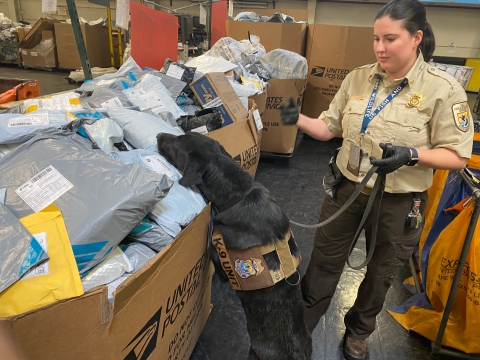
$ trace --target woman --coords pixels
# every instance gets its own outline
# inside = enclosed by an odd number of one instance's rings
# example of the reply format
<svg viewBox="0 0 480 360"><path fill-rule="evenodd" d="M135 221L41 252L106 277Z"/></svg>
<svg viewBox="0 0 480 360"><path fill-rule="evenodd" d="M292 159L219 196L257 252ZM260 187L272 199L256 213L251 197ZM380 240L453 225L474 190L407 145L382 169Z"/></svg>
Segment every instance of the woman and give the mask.
<svg viewBox="0 0 480 360"><path fill-rule="evenodd" d="M374 50L378 63L357 68L348 74L328 109L315 119L299 114L294 103L282 108L281 117L284 124L296 124L300 130L316 139L324 141L343 136L343 145L335 161L343 177L333 197L327 195L323 204L320 221L327 219L341 207L354 191L372 165L379 166L377 173L386 174L385 191L379 216L375 249L364 279L359 288L355 303L345 316L346 333L343 346L346 359L364 359L367 353L366 339L375 329L376 315L381 311L386 295L395 275L412 253L419 240L423 213L434 169L460 170L464 167L471 154L473 135L472 119L464 90L453 77L427 64L423 59L431 59L435 46L434 34L427 20L424 6L418 0L392 0L381 9L374 22ZM317 231L310 263L302 283L307 328L312 332L321 317L327 310L348 256L348 249L358 227L376 177L374 175L357 199L339 218ZM393 155L380 161L385 142L393 144ZM364 226L368 244L372 234L372 210Z"/></svg>

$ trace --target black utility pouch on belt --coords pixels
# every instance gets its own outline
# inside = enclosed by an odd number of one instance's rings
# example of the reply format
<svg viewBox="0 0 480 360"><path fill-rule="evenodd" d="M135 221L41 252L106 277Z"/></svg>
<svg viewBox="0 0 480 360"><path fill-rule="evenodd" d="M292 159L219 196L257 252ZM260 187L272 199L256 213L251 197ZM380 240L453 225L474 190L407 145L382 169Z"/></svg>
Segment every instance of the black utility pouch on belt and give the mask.
<svg viewBox="0 0 480 360"><path fill-rule="evenodd" d="M325 193L330 196L334 198L335 197L337 188L341 181L342 181L343 175L340 171L336 163L337 156L341 148L335 149L335 154L331 159L328 166L327 172L323 180L323 184Z"/></svg>

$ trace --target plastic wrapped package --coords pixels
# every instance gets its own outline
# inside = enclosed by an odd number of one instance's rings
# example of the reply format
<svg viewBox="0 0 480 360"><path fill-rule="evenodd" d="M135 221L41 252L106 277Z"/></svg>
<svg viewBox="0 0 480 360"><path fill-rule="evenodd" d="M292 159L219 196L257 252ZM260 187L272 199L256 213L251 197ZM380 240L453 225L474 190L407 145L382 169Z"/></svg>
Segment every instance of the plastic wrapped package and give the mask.
<svg viewBox="0 0 480 360"><path fill-rule="evenodd" d="M136 242L141 243L158 252L162 251L162 250L175 239L170 235L161 227L157 224L145 218L130 232L126 239Z"/></svg>
<svg viewBox="0 0 480 360"><path fill-rule="evenodd" d="M204 127L204 132L210 132L215 130L221 128L222 124L222 119L219 111L215 108L210 109L206 109L202 110L196 112L194 116L187 116L180 118L177 122L180 127L186 132L193 131L201 127ZM247 101L248 104L248 98Z"/></svg>
<svg viewBox="0 0 480 360"><path fill-rule="evenodd" d="M270 79L270 75L268 72L261 64L257 63L255 64L250 64L246 66L246 68L250 74L256 75L257 76L262 79L266 81Z"/></svg>
<svg viewBox="0 0 480 360"><path fill-rule="evenodd" d="M103 88L98 88L94 90L91 96L87 101L92 108L112 109L116 108L129 107L133 105L122 91L118 90Z"/></svg>
<svg viewBox="0 0 480 360"><path fill-rule="evenodd" d="M174 62L171 59L167 58L164 63L163 68L159 71L169 76L180 80L188 84L189 84L193 81L196 68L194 67L186 66L186 65ZM190 88L185 88L188 89Z"/></svg>
<svg viewBox="0 0 480 360"><path fill-rule="evenodd" d="M247 97L255 95L262 92L261 91L261 90L256 87L250 86L250 83L247 87L233 80L230 80L230 84L231 84L236 94L240 97ZM250 82L247 80L246 78L246 82Z"/></svg>
<svg viewBox="0 0 480 360"><path fill-rule="evenodd" d="M240 40L240 47L243 54L244 64L254 64L260 61L260 58L266 55L266 50L260 42L260 37L255 35L250 35L249 40Z"/></svg>
<svg viewBox="0 0 480 360"><path fill-rule="evenodd" d="M175 119L185 114L176 103L171 94L162 83L161 79L155 76L150 75L146 75L135 87L124 91L124 93L128 98L130 102L136 106L138 106L141 111L145 111L152 114L157 114L161 112L170 112Z"/></svg>
<svg viewBox="0 0 480 360"><path fill-rule="evenodd" d="M92 269L82 280L82 287L85 292L97 286L108 284L117 279L127 272L133 272L133 267L129 259L121 249L117 245L108 255L105 259Z"/></svg>
<svg viewBox="0 0 480 360"><path fill-rule="evenodd" d="M134 272L138 270L142 267L152 258L156 255L156 252L152 250L148 247L142 244L133 243L126 246L122 247L122 249L129 260L133 267L132 272Z"/></svg>
<svg viewBox="0 0 480 360"><path fill-rule="evenodd" d="M234 69L239 66L227 60L222 57L218 57L203 55L197 57L193 58L186 63L187 66L191 66L196 68L196 72L194 78L195 80L199 78L205 74L213 72L226 72Z"/></svg>
<svg viewBox="0 0 480 360"><path fill-rule="evenodd" d="M89 136L105 154L115 151L114 143L119 143L123 141L123 131L121 127L114 121L108 118L102 118L94 121L90 124L88 121L83 124L83 127Z"/></svg>
<svg viewBox="0 0 480 360"><path fill-rule="evenodd" d="M304 79L307 77L308 69L307 60L302 56L296 53L282 49L274 49L260 59L261 63L265 69L269 72L272 79Z"/></svg>
<svg viewBox="0 0 480 360"><path fill-rule="evenodd" d="M170 92L172 97L175 99L181 94L184 88L188 86L187 83L175 78L162 73L158 71L153 71L141 70L143 71L132 72L132 76L136 78L138 83L142 81L144 77L148 76L155 77L159 78L164 87Z"/></svg>
<svg viewBox="0 0 480 360"><path fill-rule="evenodd" d="M83 295L83 289L65 224L62 215L57 207L51 205L41 211L20 219L21 223L36 239L49 256L48 260L33 268L21 279L0 294L0 317L14 316L46 306L55 302Z"/></svg>
<svg viewBox="0 0 480 360"><path fill-rule="evenodd" d="M181 135L184 133L181 129L172 127L162 120L153 115L133 110L121 109L116 109L108 110L108 116L116 122L123 130L125 139L133 146L138 149L153 150L157 150L157 141L156 136L160 133L167 133L175 135Z"/></svg>
<svg viewBox="0 0 480 360"><path fill-rule="evenodd" d="M295 23L295 22L294 18L288 15L278 12L276 13L274 13L270 18L265 21L268 22L272 22L291 23Z"/></svg>
<svg viewBox="0 0 480 360"><path fill-rule="evenodd" d="M232 20L238 21L257 22L262 22L262 17L258 14L254 12L241 12Z"/></svg>
<svg viewBox="0 0 480 360"><path fill-rule="evenodd" d="M141 71L142 69L141 68L135 61L132 57L130 57L123 64L115 74L115 77L124 77L128 76L129 72L137 71Z"/></svg>
<svg viewBox="0 0 480 360"><path fill-rule="evenodd" d="M109 72L91 80L86 80L80 87L75 90L77 93L90 95L96 89L102 87L107 87L111 84L118 79L115 78L115 73L111 73Z"/></svg>
<svg viewBox="0 0 480 360"><path fill-rule="evenodd" d="M46 131L18 147L15 151L0 159L0 184L7 189L6 205L18 219L29 215L53 203L59 208L64 218L79 271L83 273L95 266L145 217L156 203L164 197L171 181L164 175L149 171L134 164L124 165L91 148L91 143L77 134L65 131L53 130Z"/></svg>
<svg viewBox="0 0 480 360"><path fill-rule="evenodd" d="M42 262L48 259L48 256L36 239L29 233L19 221L14 214L12 214L6 206L0 203L0 293L2 292L21 278L31 269Z"/></svg>
<svg viewBox="0 0 480 360"><path fill-rule="evenodd" d="M124 163L135 163L167 176L169 180L174 182L166 197L156 204L149 215L172 239L177 236L183 227L187 226L206 205L202 196L196 188L192 189L181 186L178 182L182 177L179 171L164 158L155 151L135 150L132 151L108 154L113 158ZM151 229L151 236L154 237L159 233L158 244L151 246L156 241L145 239L141 242L159 251L164 247L159 247L167 244L170 238L165 236L157 229ZM140 241L138 237L134 240ZM145 235L150 237L150 234Z"/></svg>
<svg viewBox="0 0 480 360"><path fill-rule="evenodd" d="M229 37L223 37L218 40L211 48L210 50L205 53L205 55L215 57L221 57L233 63L242 63L243 59L242 50L239 42Z"/></svg>
<svg viewBox="0 0 480 360"><path fill-rule="evenodd" d="M45 59L45 67L50 68L54 68L57 66L56 65L55 43L53 38L49 38L51 39L47 39L43 40L38 44L31 49L30 50L31 52L35 52L41 57Z"/></svg>
<svg viewBox="0 0 480 360"><path fill-rule="evenodd" d="M32 138L37 134L49 129L58 129L72 120L67 115L65 111L55 111L39 110L35 112L27 114L0 114L0 144L15 144L22 143Z"/></svg>
<svg viewBox="0 0 480 360"><path fill-rule="evenodd" d="M33 99L28 99L24 101L25 112L28 113L41 109L45 110L68 111L78 111L83 109L79 99L80 95L75 92L71 92L67 93L61 94L51 96Z"/></svg>
<svg viewBox="0 0 480 360"><path fill-rule="evenodd" d="M167 233L173 237L176 237L202 210L206 205L204 198L199 191L195 187L191 188L184 187L175 181L167 196L155 205L148 216L164 229Z"/></svg>

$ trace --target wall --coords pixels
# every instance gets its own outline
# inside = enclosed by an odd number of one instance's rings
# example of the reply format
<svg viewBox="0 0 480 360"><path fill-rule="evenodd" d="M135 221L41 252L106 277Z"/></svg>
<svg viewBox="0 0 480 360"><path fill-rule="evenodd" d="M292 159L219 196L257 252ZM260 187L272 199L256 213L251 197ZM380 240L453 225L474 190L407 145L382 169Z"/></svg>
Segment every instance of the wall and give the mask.
<svg viewBox="0 0 480 360"><path fill-rule="evenodd" d="M427 18L434 30L437 42L437 47L435 55L440 56L469 57L480 58L480 5L478 9L443 8L427 6ZM348 4L318 1L316 6L315 23L342 25L372 26L374 18L381 6L369 4ZM34 23L41 15L41 0L16 0L19 4L25 21ZM79 15L88 20L94 20L106 15L106 9L89 3L85 0L76 0ZM307 1L281 1L276 2L276 9L307 9ZM188 0L172 0L173 7L170 7L170 0L160 0L158 3L169 8L178 8L193 4ZM199 15L199 5L178 11L180 13L194 15ZM0 0L0 12L4 12L8 16L8 0ZM448 45L453 42L457 45L454 54L447 52ZM111 0L112 17L115 18L115 1ZM58 0L58 6L66 6L65 0ZM241 10L235 7L234 12L235 16ZM57 16L60 19L65 19L69 16Z"/></svg>

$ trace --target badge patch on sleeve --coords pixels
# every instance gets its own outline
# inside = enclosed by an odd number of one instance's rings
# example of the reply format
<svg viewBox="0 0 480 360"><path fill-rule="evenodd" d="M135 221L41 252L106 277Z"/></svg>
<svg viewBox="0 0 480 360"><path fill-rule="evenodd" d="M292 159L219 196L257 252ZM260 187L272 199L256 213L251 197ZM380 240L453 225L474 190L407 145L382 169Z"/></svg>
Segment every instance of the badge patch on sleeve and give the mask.
<svg viewBox="0 0 480 360"><path fill-rule="evenodd" d="M469 130L470 124L470 114L469 107L467 102L463 102L452 105L452 109L454 121L456 125L461 131L465 132Z"/></svg>

